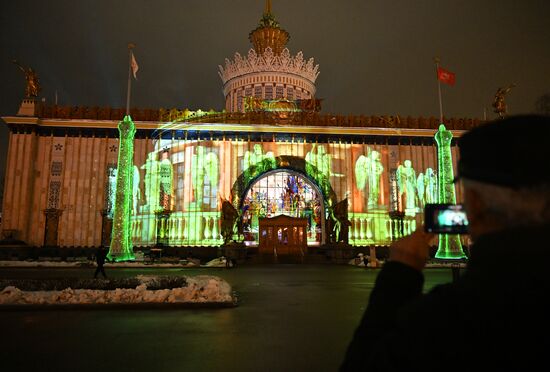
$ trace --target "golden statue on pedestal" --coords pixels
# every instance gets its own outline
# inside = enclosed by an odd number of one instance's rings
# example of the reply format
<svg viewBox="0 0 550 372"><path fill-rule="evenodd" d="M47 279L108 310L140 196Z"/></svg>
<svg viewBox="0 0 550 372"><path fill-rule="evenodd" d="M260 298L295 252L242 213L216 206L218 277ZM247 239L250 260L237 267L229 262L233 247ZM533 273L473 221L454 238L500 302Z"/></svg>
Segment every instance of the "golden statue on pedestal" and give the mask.
<svg viewBox="0 0 550 372"><path fill-rule="evenodd" d="M500 118L502 118L506 115L507 111L507 107L505 102L504 100L505 96L512 88L516 87L516 84L512 84L507 87L503 88L498 88L498 89L495 95L493 104L492 105L494 109L494 112L498 114Z"/></svg>
<svg viewBox="0 0 550 372"><path fill-rule="evenodd" d="M26 83L27 82L25 94L26 94L26 98L36 98L41 89L37 73L33 69L29 67L25 68L16 60L11 61L20 68L19 69L25 74Z"/></svg>

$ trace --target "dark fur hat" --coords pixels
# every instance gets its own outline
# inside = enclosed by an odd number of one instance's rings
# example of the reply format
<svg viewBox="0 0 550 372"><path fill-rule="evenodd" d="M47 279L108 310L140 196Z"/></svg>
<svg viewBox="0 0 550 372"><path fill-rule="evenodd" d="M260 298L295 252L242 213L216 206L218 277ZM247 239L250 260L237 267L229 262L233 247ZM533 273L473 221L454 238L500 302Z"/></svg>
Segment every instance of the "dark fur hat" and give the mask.
<svg viewBox="0 0 550 372"><path fill-rule="evenodd" d="M550 184L550 117L531 115L523 115L510 117L493 121L475 128L463 135L458 141L460 154L458 165L458 177L501 186L516 188Z"/></svg>

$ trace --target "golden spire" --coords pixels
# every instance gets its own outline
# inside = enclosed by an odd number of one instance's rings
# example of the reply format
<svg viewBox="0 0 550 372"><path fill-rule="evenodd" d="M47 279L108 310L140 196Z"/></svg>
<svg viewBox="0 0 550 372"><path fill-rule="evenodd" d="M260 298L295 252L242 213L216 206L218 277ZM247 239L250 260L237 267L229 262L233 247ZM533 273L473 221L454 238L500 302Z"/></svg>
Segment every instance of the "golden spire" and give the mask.
<svg viewBox="0 0 550 372"><path fill-rule="evenodd" d="M257 28L249 33L249 38L255 49L258 54L263 54L268 47L277 55L281 53L285 47L290 37L289 33L280 27L279 24L271 12L272 11L271 0L266 0L264 13Z"/></svg>

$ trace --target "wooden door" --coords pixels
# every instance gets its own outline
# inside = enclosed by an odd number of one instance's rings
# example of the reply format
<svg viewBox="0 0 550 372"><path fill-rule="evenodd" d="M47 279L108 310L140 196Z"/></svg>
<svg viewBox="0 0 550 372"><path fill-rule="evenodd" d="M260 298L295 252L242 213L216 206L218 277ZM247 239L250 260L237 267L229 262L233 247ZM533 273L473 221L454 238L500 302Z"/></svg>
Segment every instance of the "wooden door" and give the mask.
<svg viewBox="0 0 550 372"><path fill-rule="evenodd" d="M303 218L295 218L284 215L280 215L273 218L261 218L259 221L259 253L280 256L290 255L303 256L307 250L307 219Z"/></svg>

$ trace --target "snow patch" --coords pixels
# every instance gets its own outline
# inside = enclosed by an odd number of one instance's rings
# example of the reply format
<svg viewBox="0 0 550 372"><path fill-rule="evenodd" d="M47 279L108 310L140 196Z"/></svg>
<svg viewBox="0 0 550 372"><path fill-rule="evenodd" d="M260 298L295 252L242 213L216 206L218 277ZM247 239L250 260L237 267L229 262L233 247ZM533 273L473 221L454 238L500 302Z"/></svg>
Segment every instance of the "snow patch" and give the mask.
<svg viewBox="0 0 550 372"><path fill-rule="evenodd" d="M155 281L157 277L151 276L139 276L141 284L134 289L96 290L76 289L67 288L61 291L23 291L10 285L0 292L0 305L33 305L88 304L132 304L155 303L223 303L230 304L234 302L231 286L221 278L212 276L203 275L194 277L187 277L187 286L178 288L155 290L147 290L147 284Z"/></svg>
<svg viewBox="0 0 550 372"><path fill-rule="evenodd" d="M214 259L210 261L203 266L208 267L227 267L227 266L231 267L234 265L233 264L230 260L228 263L228 259L226 257L222 256Z"/></svg>
<svg viewBox="0 0 550 372"><path fill-rule="evenodd" d="M95 262L89 260L85 261L64 262L62 261L21 261L15 260L13 261L0 261L0 267L56 267L60 268L67 267L96 267ZM165 263L155 262L151 263L137 262L121 262L115 263L105 262L105 268L140 268L144 267L167 268L200 267L200 263L189 261L182 260L180 263Z"/></svg>

